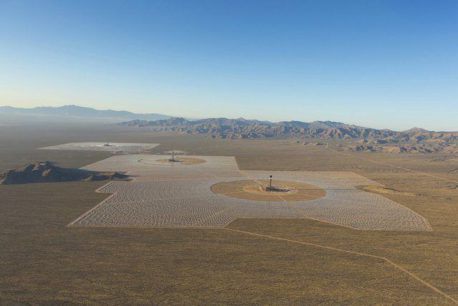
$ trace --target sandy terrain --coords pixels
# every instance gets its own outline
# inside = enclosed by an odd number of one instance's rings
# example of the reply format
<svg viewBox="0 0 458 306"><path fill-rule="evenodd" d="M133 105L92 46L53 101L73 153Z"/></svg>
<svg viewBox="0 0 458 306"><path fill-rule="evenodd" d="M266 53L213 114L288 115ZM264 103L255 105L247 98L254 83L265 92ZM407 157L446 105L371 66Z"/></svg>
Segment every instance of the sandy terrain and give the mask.
<svg viewBox="0 0 458 306"><path fill-rule="evenodd" d="M399 192L380 195L413 210L428 219L434 230L430 232L361 231L307 219L238 219L225 228L206 229L202 228L150 228L134 229L111 227L97 228L65 227L73 220L107 198L109 194L93 193L102 183L96 182L48 183L0 186L0 222L3 234L0 240L0 305L47 305L110 304L114 305L175 304L213 305L217 304L310 305L457 305L422 283L376 258L356 256L292 242L300 241L386 257L458 300L458 191L456 187L458 160L454 155L422 154L341 153L324 146L306 146L283 140L221 140L189 135L172 136L115 127L79 125L72 128L46 125L41 127L6 127L0 130L0 169L6 170L39 160L51 160L63 167L77 168L111 157L111 152L40 150L36 148L69 142L94 141L145 143L161 143L153 152L161 153L179 148L197 156L235 156L241 170L335 171L352 172L375 181ZM230 229L266 235L256 236L235 232Z"/></svg>
<svg viewBox="0 0 458 306"><path fill-rule="evenodd" d="M165 157L161 155L118 155L84 167L86 169L100 171L125 171L136 179L132 182L112 182L99 189L99 192L112 194L110 197L71 223L72 226L128 227L224 227L238 218L307 218L361 230L426 231L430 231L431 227L426 219L409 209L380 195L358 190L356 186L378 184L375 182L350 172L276 171L239 171L233 157L211 157L207 156L193 157L205 160L205 163L187 165L178 163L164 164L159 161ZM306 184L319 187L327 193L319 199L289 202L282 199L273 201L242 199L211 192L211 186L223 182L236 182L242 180L263 180L271 174L280 181L292 181L299 185Z"/></svg>
<svg viewBox="0 0 458 306"><path fill-rule="evenodd" d="M52 146L45 147L39 148L45 150L64 150L87 151L100 151L118 153L140 153L152 149L159 144L141 143L124 143L102 142L78 142L76 143L69 143Z"/></svg>

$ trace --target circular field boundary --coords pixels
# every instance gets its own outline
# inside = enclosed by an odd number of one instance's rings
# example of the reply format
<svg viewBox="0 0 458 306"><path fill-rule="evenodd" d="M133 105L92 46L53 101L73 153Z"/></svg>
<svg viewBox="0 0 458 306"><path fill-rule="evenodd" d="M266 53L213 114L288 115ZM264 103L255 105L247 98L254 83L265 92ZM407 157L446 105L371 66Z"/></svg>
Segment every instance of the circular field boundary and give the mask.
<svg viewBox="0 0 458 306"><path fill-rule="evenodd" d="M284 181L274 180L272 183L273 191L268 191L269 184L270 184L268 180L252 180L246 179L227 182L220 182L211 186L211 191L216 194L221 194L233 198L258 201L271 202L285 202L306 201L318 199L324 197L326 194L325 190L319 187L301 182L291 181Z"/></svg>

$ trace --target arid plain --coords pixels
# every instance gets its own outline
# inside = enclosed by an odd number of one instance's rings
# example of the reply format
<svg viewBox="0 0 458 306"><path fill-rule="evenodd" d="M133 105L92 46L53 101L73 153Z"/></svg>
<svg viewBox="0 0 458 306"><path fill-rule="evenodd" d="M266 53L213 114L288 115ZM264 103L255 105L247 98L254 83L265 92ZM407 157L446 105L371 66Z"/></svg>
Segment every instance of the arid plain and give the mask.
<svg viewBox="0 0 458 306"><path fill-rule="evenodd" d="M358 230L303 218L236 218L221 228L138 228L116 227L70 227L66 226L110 195L94 192L106 182L74 182L0 186L0 304L149 304L370 304L437 305L456 304L458 294L458 156L436 154L396 154L341 152L334 146L305 146L293 140L221 140L202 137L154 133L133 129L92 124L84 126L37 125L25 127L5 126L0 130L0 169L4 170L38 160L50 160L67 167L80 167L99 162L111 156L109 152L37 150L38 148L72 142L106 142L159 143L150 152L156 154L175 149L197 156L234 156L239 169L246 172L268 171L321 171L350 172L387 187L372 190L377 196L402 205L428 220L433 231L372 231Z"/></svg>

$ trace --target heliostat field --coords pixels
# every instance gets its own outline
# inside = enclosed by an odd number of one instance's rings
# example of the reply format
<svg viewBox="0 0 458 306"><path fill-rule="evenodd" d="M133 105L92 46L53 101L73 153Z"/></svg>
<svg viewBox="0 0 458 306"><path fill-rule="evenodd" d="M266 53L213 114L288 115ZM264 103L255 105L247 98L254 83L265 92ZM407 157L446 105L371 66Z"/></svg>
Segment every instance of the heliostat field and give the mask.
<svg viewBox="0 0 458 306"><path fill-rule="evenodd" d="M61 150L68 151L66 150L79 151L99 151L117 153L140 153L152 149L159 144L143 143L127 143L105 142L78 142L74 143L69 143L39 148L45 150Z"/></svg>
<svg viewBox="0 0 458 306"><path fill-rule="evenodd" d="M198 156L185 156L190 159L199 160L199 163L164 162L164 155L131 154L114 156L85 167L87 169L101 171L125 171L133 177L133 182L111 182L99 189L98 192L111 194L108 198L70 224L72 226L103 227L224 227L238 218L307 218L361 230L422 231L430 231L431 227L426 219L409 209L382 196L357 189L356 186L379 184L359 175L349 172L277 171L240 171L234 157ZM215 185L223 183L238 185L240 181L265 181L271 174L274 182L293 182L291 191L294 196L294 185L313 186L301 188L301 192L306 193L308 188L317 195L303 201L296 196L288 198L277 193L279 199L268 199L256 196L245 198L222 192L215 192ZM252 192L251 187L237 192ZM316 194L317 190L323 190L323 195Z"/></svg>

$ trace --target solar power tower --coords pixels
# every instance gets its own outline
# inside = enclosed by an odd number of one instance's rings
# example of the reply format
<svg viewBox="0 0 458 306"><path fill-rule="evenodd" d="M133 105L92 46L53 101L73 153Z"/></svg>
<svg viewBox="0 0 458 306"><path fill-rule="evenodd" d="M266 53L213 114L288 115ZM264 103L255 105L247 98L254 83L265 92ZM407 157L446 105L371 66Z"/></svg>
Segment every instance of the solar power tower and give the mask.
<svg viewBox="0 0 458 306"><path fill-rule="evenodd" d="M171 153L172 156L171 157L169 160L169 161L174 162L176 161L175 156L175 151L172 150Z"/></svg>

